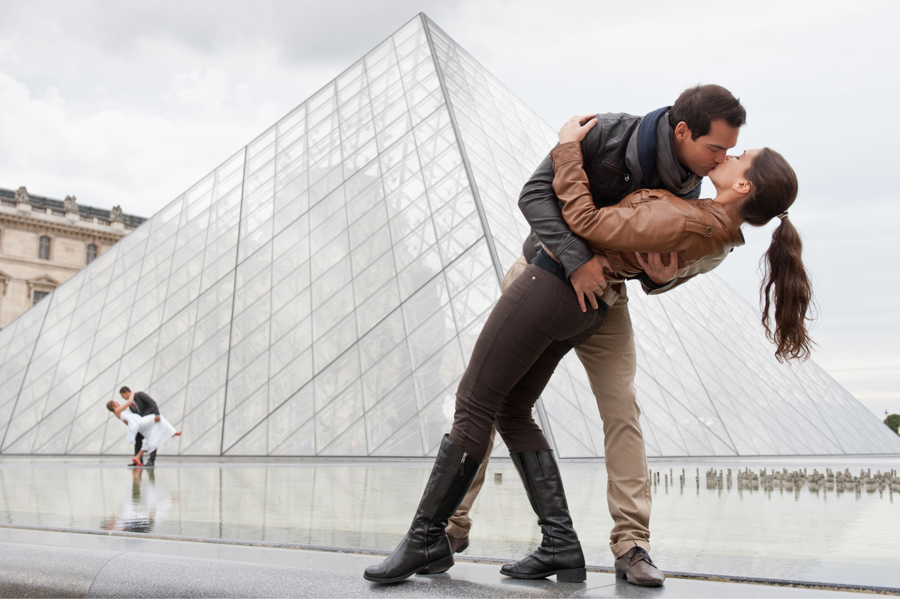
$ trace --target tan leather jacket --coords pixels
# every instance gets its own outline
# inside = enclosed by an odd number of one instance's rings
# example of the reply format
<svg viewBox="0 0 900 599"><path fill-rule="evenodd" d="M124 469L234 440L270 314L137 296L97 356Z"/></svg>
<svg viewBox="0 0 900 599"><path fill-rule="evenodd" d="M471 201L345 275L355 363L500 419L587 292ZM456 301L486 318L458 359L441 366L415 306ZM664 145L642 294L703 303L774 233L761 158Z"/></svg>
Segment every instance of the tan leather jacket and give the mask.
<svg viewBox="0 0 900 599"><path fill-rule="evenodd" d="M711 270L720 264L733 248L745 244L740 228L733 223L719 203L709 199L683 200L664 190L639 190L625 197L619 204L599 209L594 205L583 163L580 143L570 142L556 147L550 152L555 172L553 183L554 192L564 204L562 213L571 230L589 243L595 253L605 255L614 271L614 280L624 280L639 277L643 271L634 253L657 252L667 254L673 251L678 253L679 272L674 283L665 287L669 290L697 275Z"/></svg>

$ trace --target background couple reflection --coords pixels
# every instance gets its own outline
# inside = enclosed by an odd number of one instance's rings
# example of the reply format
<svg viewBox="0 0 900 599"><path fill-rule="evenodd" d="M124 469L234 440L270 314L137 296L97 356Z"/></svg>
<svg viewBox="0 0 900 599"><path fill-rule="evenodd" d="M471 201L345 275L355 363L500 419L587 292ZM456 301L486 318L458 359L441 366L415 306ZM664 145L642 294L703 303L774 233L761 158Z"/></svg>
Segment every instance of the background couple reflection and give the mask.
<svg viewBox="0 0 900 599"><path fill-rule="evenodd" d="M104 530L147 533L152 531L158 519L165 518L173 504L171 495L156 486L155 473L152 469L146 470L138 468L130 471L131 484L126 488L123 498L122 507L114 514L101 520L101 526Z"/></svg>

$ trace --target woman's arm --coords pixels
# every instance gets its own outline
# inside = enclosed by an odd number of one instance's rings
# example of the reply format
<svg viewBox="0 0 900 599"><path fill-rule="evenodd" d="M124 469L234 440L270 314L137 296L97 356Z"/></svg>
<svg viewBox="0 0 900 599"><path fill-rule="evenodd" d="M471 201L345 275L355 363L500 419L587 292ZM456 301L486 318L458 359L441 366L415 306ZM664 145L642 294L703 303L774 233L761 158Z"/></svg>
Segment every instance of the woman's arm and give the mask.
<svg viewBox="0 0 900 599"><path fill-rule="evenodd" d="M563 216L574 233L587 240L593 248L632 252L659 252L666 253L685 249L684 229L685 219L683 214L666 201L655 201L635 203L629 200L629 196L619 204L599 209L594 205L582 160L580 144L575 142L566 142L551 150L555 174L553 184L555 193L564 204L562 211ZM659 226L664 222L668 226Z"/></svg>
<svg viewBox="0 0 900 599"><path fill-rule="evenodd" d="M587 243L572 232L562 216L558 199L553 190L553 181L554 173L552 161L548 155L541 162L537 169L523 186L518 201L518 206L541 243L553 252L556 258L565 269L568 276L572 275L592 259L593 253ZM591 119L591 125L586 124L582 133L578 140L581 144L583 157L589 162L601 148L599 127L595 127L597 121L594 115L574 117L581 121Z"/></svg>
<svg viewBox="0 0 900 599"><path fill-rule="evenodd" d="M113 410L116 418L120 418L120 414L125 410L129 408L133 403L133 399L130 398Z"/></svg>

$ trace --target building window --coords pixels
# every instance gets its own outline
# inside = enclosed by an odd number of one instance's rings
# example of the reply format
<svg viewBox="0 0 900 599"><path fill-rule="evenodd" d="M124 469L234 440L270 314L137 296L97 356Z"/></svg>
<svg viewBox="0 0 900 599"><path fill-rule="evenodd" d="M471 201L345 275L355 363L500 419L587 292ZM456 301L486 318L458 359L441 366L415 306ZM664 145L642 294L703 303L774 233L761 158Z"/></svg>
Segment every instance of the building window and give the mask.
<svg viewBox="0 0 900 599"><path fill-rule="evenodd" d="M33 290L33 305L38 303L38 302L44 298L49 295L49 292L43 291L39 291L35 290L34 292Z"/></svg>
<svg viewBox="0 0 900 599"><path fill-rule="evenodd" d="M39 259L50 260L50 238L46 236L41 236L39 243Z"/></svg>
<svg viewBox="0 0 900 599"><path fill-rule="evenodd" d="M86 261L87 264L91 263L97 256L97 246L94 244L90 244L87 246Z"/></svg>

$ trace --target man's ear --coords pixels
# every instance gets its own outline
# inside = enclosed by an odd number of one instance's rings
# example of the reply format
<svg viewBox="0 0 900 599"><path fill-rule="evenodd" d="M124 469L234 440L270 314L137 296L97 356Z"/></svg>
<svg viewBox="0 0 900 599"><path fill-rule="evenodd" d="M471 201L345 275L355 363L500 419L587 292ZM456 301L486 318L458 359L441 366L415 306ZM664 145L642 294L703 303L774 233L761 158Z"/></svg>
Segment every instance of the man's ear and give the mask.
<svg viewBox="0 0 900 599"><path fill-rule="evenodd" d="M676 126L674 130L674 136L676 140L683 141L690 138L691 134L691 131L685 121L680 121Z"/></svg>

